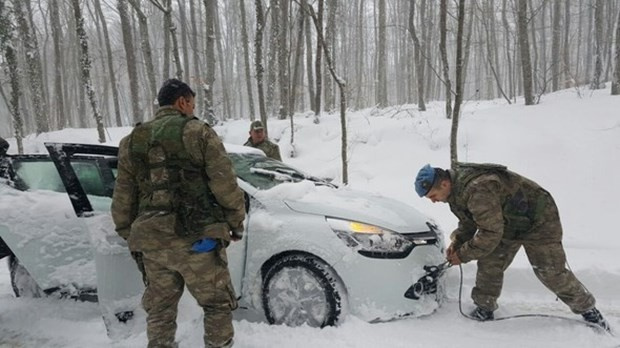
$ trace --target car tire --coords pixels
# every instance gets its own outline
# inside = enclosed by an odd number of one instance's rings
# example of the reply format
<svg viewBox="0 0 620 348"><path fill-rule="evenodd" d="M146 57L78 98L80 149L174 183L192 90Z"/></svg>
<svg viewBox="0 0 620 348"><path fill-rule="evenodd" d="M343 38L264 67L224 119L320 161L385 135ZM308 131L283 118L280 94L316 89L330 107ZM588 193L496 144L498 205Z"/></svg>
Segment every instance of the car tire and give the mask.
<svg viewBox="0 0 620 348"><path fill-rule="evenodd" d="M9 265L11 284L16 297L21 297L38 298L45 295L44 291L39 286L31 276L15 255L10 255L9 260Z"/></svg>
<svg viewBox="0 0 620 348"><path fill-rule="evenodd" d="M312 327L319 327L332 326L338 324L346 313L347 294L343 283L332 268L314 256L302 254L285 255L270 265L264 273L262 285L262 303L266 318L270 324L284 324L290 326L299 326L305 324Z"/></svg>

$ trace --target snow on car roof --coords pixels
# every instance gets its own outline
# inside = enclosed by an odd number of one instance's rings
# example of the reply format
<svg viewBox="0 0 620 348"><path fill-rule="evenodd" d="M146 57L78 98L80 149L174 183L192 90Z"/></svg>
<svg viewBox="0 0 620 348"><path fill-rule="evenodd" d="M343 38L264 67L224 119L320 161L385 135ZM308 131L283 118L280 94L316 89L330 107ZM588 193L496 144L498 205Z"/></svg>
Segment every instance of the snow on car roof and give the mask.
<svg viewBox="0 0 620 348"><path fill-rule="evenodd" d="M260 154L264 156L265 156L264 152L262 150L255 148L247 146L238 145L236 144L224 143L225 150L229 153L250 154Z"/></svg>

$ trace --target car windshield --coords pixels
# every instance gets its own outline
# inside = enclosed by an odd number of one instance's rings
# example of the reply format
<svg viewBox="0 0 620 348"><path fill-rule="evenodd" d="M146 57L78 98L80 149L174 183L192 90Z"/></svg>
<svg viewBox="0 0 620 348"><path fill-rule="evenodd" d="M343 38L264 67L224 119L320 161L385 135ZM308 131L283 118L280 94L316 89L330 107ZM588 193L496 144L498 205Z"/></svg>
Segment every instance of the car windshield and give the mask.
<svg viewBox="0 0 620 348"><path fill-rule="evenodd" d="M302 172L279 161L271 159L260 154L242 153L230 153L229 155L233 163L237 176L258 189L266 190L285 182L298 182L304 180L314 181L318 185L322 185L335 186L326 180L311 176Z"/></svg>

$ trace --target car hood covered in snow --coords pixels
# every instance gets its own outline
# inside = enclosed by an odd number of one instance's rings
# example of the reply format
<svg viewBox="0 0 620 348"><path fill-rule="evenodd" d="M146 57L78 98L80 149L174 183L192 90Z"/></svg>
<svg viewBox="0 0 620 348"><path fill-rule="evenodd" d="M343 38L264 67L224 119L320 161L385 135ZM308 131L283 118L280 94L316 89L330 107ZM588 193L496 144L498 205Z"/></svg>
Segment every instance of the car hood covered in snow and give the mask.
<svg viewBox="0 0 620 348"><path fill-rule="evenodd" d="M334 189L326 187L321 187L311 194L307 194L298 199L284 199L284 203L291 209L298 212L357 221L382 227L396 232L403 233L426 232L430 228L424 223L429 220L414 208L396 200L375 194L348 189Z"/></svg>

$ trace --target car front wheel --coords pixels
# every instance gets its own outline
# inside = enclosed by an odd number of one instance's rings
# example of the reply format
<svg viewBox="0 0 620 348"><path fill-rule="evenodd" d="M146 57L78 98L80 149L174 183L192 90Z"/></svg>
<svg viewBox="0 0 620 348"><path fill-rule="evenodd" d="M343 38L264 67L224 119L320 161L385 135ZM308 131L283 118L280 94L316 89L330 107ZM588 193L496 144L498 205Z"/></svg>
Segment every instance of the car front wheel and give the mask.
<svg viewBox="0 0 620 348"><path fill-rule="evenodd" d="M9 265L11 284L16 297L27 297L36 298L44 296L44 292L38 285L25 268L19 261L15 255L10 255L9 260Z"/></svg>
<svg viewBox="0 0 620 348"><path fill-rule="evenodd" d="M272 264L264 274L262 286L262 302L267 320L272 324L284 324L290 326L299 326L305 324L314 327L321 327L335 325L344 317L346 310L346 291L342 282L333 269L314 256L301 254L293 254L281 258Z"/></svg>

